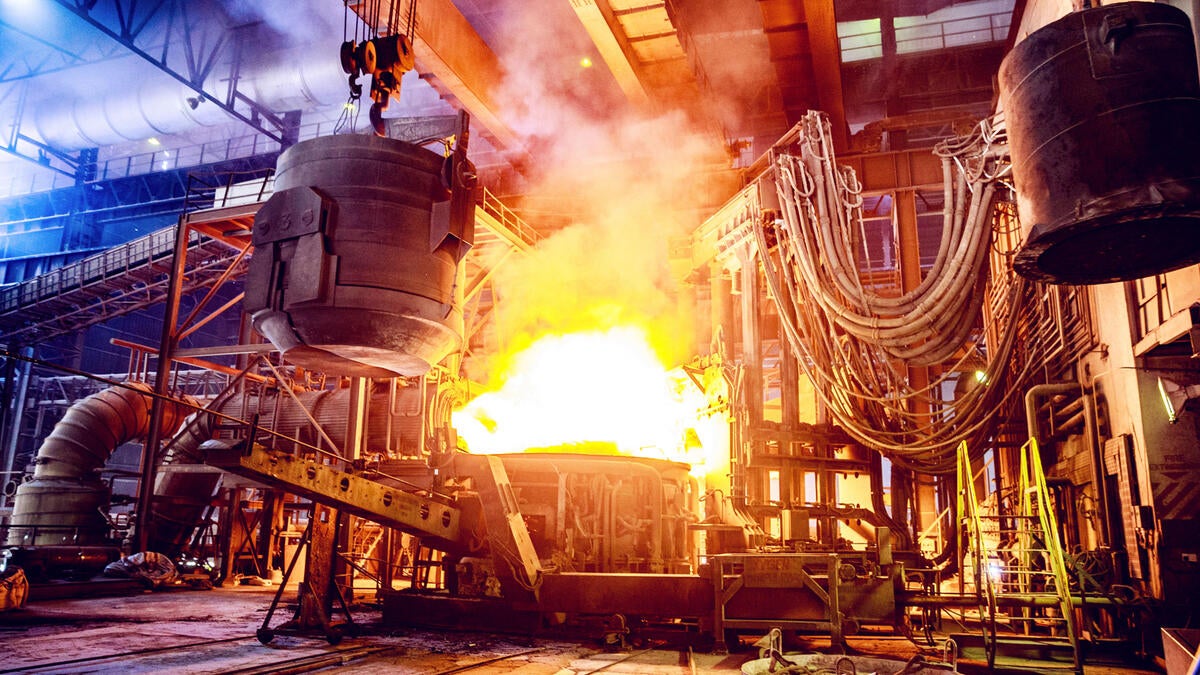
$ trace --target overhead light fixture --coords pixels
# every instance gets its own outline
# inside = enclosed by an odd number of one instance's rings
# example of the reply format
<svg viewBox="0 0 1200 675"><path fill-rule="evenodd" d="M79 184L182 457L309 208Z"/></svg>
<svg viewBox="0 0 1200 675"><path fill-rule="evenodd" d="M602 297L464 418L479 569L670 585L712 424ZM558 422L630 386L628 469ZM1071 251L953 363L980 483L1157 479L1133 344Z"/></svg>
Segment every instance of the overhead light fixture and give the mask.
<svg viewBox="0 0 1200 675"><path fill-rule="evenodd" d="M588 57L584 56L586 57L581 58L579 63L582 68L590 68L593 64L592 60Z"/></svg>
<svg viewBox="0 0 1200 675"><path fill-rule="evenodd" d="M1157 383L1158 389L1169 423L1175 423L1189 402L1200 397L1200 384L1180 385L1172 380L1159 377Z"/></svg>
<svg viewBox="0 0 1200 675"><path fill-rule="evenodd" d="M155 137L151 137L147 139L147 143L153 146L160 146L161 142Z"/></svg>

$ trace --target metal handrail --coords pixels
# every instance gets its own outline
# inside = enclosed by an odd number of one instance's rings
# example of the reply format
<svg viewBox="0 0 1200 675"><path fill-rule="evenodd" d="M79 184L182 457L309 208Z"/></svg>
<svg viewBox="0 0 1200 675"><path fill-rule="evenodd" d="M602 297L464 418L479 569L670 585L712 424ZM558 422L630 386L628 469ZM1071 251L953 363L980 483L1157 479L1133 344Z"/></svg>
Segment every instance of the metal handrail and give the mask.
<svg viewBox="0 0 1200 675"><path fill-rule="evenodd" d="M489 189L483 187L482 198L479 203L480 208L493 217L502 225L524 242L530 246L536 246L540 241L542 236L495 196Z"/></svg>

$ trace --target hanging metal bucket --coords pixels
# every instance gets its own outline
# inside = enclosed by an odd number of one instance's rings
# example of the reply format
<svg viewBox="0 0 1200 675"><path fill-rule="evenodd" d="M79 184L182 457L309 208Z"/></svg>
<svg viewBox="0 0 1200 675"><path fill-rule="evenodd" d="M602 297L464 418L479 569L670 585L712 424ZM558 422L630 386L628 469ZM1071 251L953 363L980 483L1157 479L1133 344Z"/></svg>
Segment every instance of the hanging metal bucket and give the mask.
<svg viewBox="0 0 1200 675"><path fill-rule="evenodd" d="M1200 93L1193 36L1187 14L1168 5L1131 1L1073 13L1040 29L1016 45L1000 67L1000 93L1007 126L1024 241L1013 265L1026 277L1052 283L1089 284L1134 279L1200 262Z"/></svg>
<svg viewBox="0 0 1200 675"><path fill-rule="evenodd" d="M450 222L450 192L444 182L445 158L406 142L363 135L338 135L304 141L284 152L279 159L274 194L256 216L253 234L255 248L246 282L245 307L256 329L281 350L289 361L310 369L332 374L371 377L413 376L421 374L461 345L463 326L457 268L472 240L473 222Z"/></svg>

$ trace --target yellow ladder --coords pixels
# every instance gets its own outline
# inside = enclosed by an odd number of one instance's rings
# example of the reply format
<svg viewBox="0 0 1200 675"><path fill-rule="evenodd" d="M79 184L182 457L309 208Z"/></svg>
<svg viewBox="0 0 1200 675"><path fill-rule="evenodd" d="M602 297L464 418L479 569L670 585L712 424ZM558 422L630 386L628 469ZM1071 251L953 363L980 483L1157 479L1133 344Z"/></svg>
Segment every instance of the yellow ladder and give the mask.
<svg viewBox="0 0 1200 675"><path fill-rule="evenodd" d="M1069 645L1072 655L1071 667L1076 672L1083 671L1066 566L1052 499L1046 481L1036 440L1031 439L1019 449L1019 498L1011 513L1004 513L997 503L996 514L983 513L976 495L966 443L960 444L957 456L958 505L964 545L961 553L964 594L968 581L972 582L977 595L988 666L994 669L999 642L1022 644L1025 649L1036 652L1038 645ZM1013 630L1002 636L999 629L1005 623ZM1053 668L1054 664L1046 663L1044 668Z"/></svg>
<svg viewBox="0 0 1200 675"><path fill-rule="evenodd" d="M1033 618L1049 625L1061 624L1073 652L1073 667L1078 672L1083 672L1078 635L1071 597L1067 569L1054 506L1044 473L1039 449L1036 439L1032 438L1020 449L1021 523L1026 526L1018 529L1018 559L1026 571L1023 591L1032 597L1047 596L1056 601L1058 616ZM1029 625L1028 621L1025 625L1028 634Z"/></svg>

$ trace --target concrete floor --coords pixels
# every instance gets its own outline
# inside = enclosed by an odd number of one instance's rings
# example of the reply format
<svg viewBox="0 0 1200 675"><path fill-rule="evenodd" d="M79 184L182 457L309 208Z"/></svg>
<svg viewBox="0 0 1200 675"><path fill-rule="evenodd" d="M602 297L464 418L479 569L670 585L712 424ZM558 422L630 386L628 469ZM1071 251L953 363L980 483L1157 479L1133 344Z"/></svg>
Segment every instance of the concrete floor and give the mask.
<svg viewBox="0 0 1200 675"><path fill-rule="evenodd" d="M0 673L190 673L245 672L302 657L331 655L340 672L443 673L498 657L519 655L469 671L477 673L510 673L522 675L583 674L601 669L608 673L691 673L686 654L673 651L606 652L597 644L461 633L436 633L403 629L393 630L377 625L378 612L355 611L355 619L364 623L362 637L344 639L336 648L323 639L282 635L263 646L254 637L270 603L274 588L238 586L207 591L169 591L128 596L32 602L21 610L0 614ZM743 662L758 655L749 653L729 655L694 654L695 672L738 673ZM371 647L380 650L341 664L340 653L353 657ZM273 619L272 626L291 616L286 609Z"/></svg>
<svg viewBox="0 0 1200 675"><path fill-rule="evenodd" d="M174 590L128 596L34 602L21 610L0 614L0 673L238 673L303 672L336 668L339 672L368 673L372 672L442 674L461 672L525 675L582 675L596 672L683 675L694 673L740 673L745 664L758 658L753 648L726 655L664 649L609 652L596 642L578 642L476 634L394 629L378 624L378 611L355 611L355 620L362 623L362 634L332 647L324 639L282 635L263 646L255 638L275 590L269 587L237 586L206 591ZM894 668L882 664L868 669L861 662L858 671L895 672L918 650L909 642L894 638L855 639L849 644L856 650L894 659ZM1137 671L1088 667L1088 675ZM829 645L818 638L804 644L813 652ZM286 607L271 621L274 627L291 615Z"/></svg>

